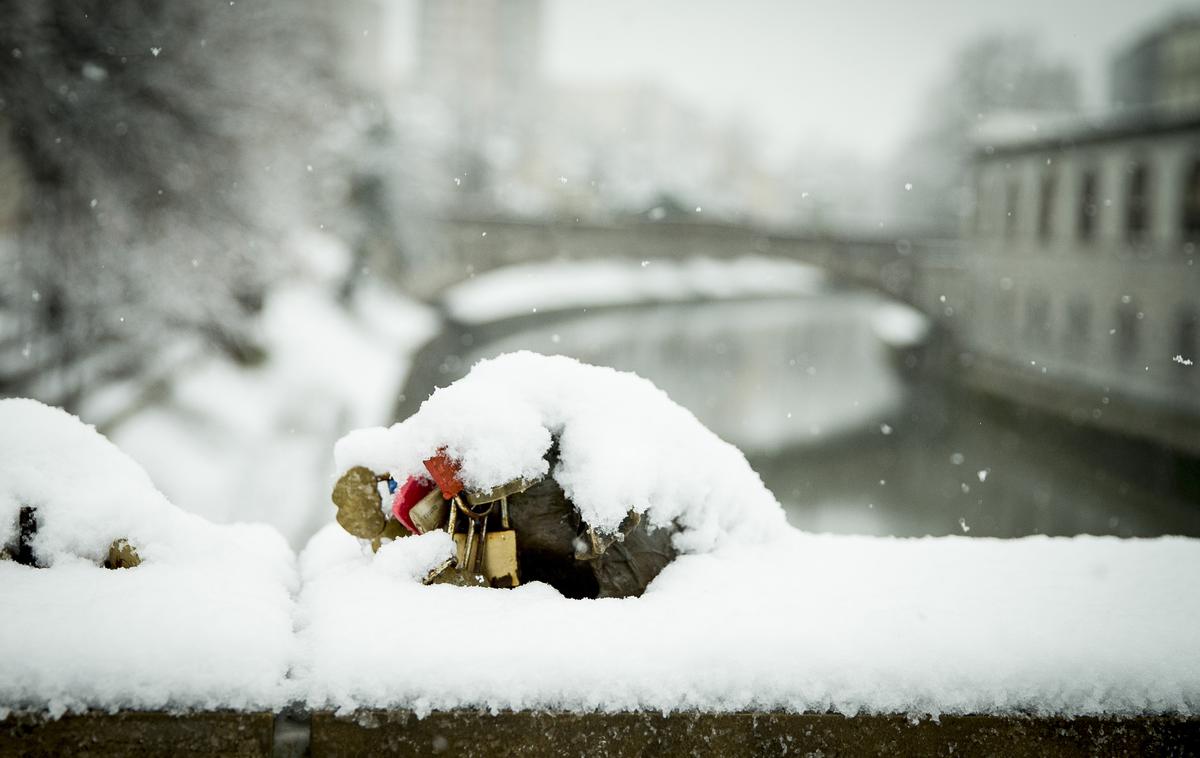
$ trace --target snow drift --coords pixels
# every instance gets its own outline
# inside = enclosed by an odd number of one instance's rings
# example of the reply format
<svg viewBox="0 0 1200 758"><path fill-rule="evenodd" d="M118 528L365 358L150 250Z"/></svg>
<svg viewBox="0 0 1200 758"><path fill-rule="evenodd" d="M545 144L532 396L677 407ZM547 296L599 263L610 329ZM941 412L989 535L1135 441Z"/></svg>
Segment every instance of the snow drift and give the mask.
<svg viewBox="0 0 1200 758"><path fill-rule="evenodd" d="M245 525L218 526L176 508L155 488L143 470L97 432L66 412L30 400L0 399L0 546L12 546L18 539L19 509L33 508L38 528L29 543L38 568L0 559L0 710L10 707L46 708L53 712L90 707L167 708L270 707L287 702L286 674L293 652L291 591L296 588L295 558L281 537L268 527ZM100 565L114 539L132 544L143 562L135 568L111 570Z"/></svg>

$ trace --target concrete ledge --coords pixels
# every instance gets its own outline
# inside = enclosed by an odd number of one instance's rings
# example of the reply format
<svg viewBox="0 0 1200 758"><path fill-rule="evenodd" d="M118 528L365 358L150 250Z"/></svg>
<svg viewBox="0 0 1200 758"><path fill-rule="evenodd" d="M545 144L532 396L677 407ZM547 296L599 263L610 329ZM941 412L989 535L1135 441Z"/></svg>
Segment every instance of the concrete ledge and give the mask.
<svg viewBox="0 0 1200 758"><path fill-rule="evenodd" d="M904 716L860 716L851 718L830 714L749 713L713 714L503 712L498 714L466 710L434 713L420 720L410 711L363 711L341 718L328 711L288 716L289 728L283 731L274 713L211 712L174 715L157 712L90 713L51 719L41 714L14 714L0 721L0 757L76 755L99 756L346 756L381 755L526 756L709 755L732 756L837 755L870 756L918 755L1091 756L1187 756L1200 754L1200 718L1164 717L1102 718L951 716L913 723Z"/></svg>
<svg viewBox="0 0 1200 758"><path fill-rule="evenodd" d="M665 715L654 713L582 714L522 712L487 713L460 711L434 713L423 719L401 711L369 711L342 718L325 711L312 714L312 756L392 755L515 756L711 755L728 756L841 755L891 756L902 755L1109 756L1182 756L1200 753L1200 719L1164 717L1124 718L1060 718L957 716L911 723L905 716L862 716L850 718L831 714L738 713Z"/></svg>
<svg viewBox="0 0 1200 758"><path fill-rule="evenodd" d="M205 712L176 715L160 712L123 711L118 713L94 712L52 719L40 713L14 713L0 721L0 757L71 756L222 756L246 758L272 755L275 718L273 713Z"/></svg>

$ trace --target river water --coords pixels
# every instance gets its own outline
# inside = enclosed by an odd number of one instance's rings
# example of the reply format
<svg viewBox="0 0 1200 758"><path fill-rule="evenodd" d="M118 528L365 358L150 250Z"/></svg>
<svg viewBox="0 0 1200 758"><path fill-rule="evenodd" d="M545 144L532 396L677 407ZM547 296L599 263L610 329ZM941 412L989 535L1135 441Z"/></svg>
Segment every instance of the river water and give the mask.
<svg viewBox="0 0 1200 758"><path fill-rule="evenodd" d="M452 341L454 355L424 357L441 362L438 384L453 379L478 359L518 349L560 354L637 373L653 381L719 435L742 448L797 527L822 532L904 536L963 534L970 536L1015 537L1035 534L1200 535L1200 505L1177 494L1170 456L1141 445L1077 429L1064 422L969 393L920 369L919 352L895 349L880 334L896 306L871 293L833 291L809 296L755 301L709 302L629 307L525 321L501 335L484 336L465 327ZM410 392L423 396L429 389L410 385Z"/></svg>

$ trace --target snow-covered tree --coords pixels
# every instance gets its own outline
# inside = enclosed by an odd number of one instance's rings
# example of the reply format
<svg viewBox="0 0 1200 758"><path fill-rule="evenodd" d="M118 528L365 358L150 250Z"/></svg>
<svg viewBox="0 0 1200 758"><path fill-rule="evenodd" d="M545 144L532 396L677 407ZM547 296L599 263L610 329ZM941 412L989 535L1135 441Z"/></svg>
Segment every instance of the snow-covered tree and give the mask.
<svg viewBox="0 0 1200 758"><path fill-rule="evenodd" d="M314 129L334 114L337 70L316 3L275 0L194 0L164 3L145 0L7 0L0 29L0 121L6 122L10 148L20 166L22 206L13 246L0 256L0 320L7 314L8 339L0 343L0 393L30 393L70 407L87 384L144 371L170 346L183 342L217 345L243 361L256 354L247 329L274 268L285 264L279 248L286 228L305 212L312 184L306 175Z"/></svg>

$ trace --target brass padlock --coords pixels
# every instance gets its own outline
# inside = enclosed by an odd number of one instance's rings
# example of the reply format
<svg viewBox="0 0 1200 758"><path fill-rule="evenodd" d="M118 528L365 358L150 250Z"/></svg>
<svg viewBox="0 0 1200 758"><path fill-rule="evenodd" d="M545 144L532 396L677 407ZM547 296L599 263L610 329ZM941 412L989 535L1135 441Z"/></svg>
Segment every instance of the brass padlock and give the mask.
<svg viewBox="0 0 1200 758"><path fill-rule="evenodd" d="M457 531L459 521L458 514L465 507L460 496L455 495L449 502L442 528L454 538L456 546L456 554L430 570L422 582L426 584L451 584L461 586L487 586L482 577L464 570L466 562L465 553L466 535ZM441 491L435 487L432 494L442 497Z"/></svg>
<svg viewBox="0 0 1200 758"><path fill-rule="evenodd" d="M492 587L512 588L519 585L519 580L516 533L510 529L488 531L488 520L494 516L494 503L482 512L464 507L470 521L467 532L455 534L457 564L460 571L480 576Z"/></svg>
<svg viewBox="0 0 1200 758"><path fill-rule="evenodd" d="M332 499L337 508L336 521L350 534L363 539L374 539L379 537L387 526L387 520L382 509L382 500L378 489L380 477L365 467L357 466L350 469L339 478L332 492Z"/></svg>
<svg viewBox="0 0 1200 758"><path fill-rule="evenodd" d="M141 564L141 559L136 549L123 537L113 541L109 548L107 556L102 565L109 569L124 569L137 567Z"/></svg>
<svg viewBox="0 0 1200 758"><path fill-rule="evenodd" d="M478 572L492 587L503 588L513 588L520 584L518 566L516 533L511 530L500 530L487 533L482 544L481 560L478 566Z"/></svg>
<svg viewBox="0 0 1200 758"><path fill-rule="evenodd" d="M452 500L446 519L446 528L451 534L456 546L455 558L432 570L425 583L449 583L471 586L483 585L499 588L511 588L519 585L516 533L507 527L507 500L502 496L499 510L496 502L488 503L485 508L471 507L457 496ZM502 529L489 531L489 522L499 517ZM465 521L465 531L458 531L456 527Z"/></svg>

